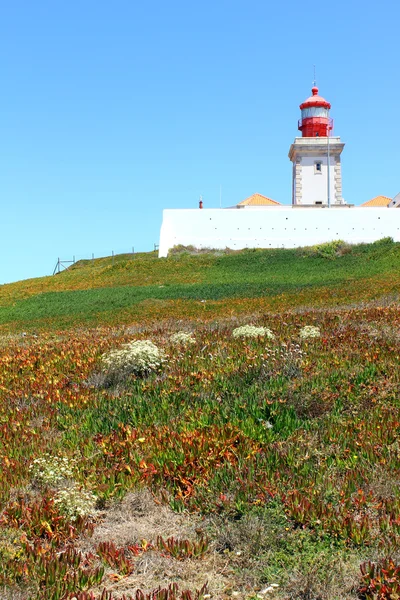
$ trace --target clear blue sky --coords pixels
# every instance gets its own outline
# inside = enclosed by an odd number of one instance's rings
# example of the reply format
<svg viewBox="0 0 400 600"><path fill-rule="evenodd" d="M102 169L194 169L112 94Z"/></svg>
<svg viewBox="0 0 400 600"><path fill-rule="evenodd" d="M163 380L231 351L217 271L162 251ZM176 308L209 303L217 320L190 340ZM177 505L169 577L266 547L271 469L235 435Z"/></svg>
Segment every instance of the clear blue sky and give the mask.
<svg viewBox="0 0 400 600"><path fill-rule="evenodd" d="M285 204L291 201L291 165L286 153L298 132L299 105L310 93L315 63L320 93L331 102L336 134L347 144L342 154L343 194L348 203L359 204L379 194L393 196L400 191L400 54L398 36L400 4L394 0L370 3L353 0L330 2L269 2L265 0L204 0L200 2L177 1L99 0L17 0L2 3L0 25L0 184L2 215L0 283L51 274L58 257L67 260L125 252L134 246L136 251L150 251L158 240L163 208L196 207L201 193L206 207L219 207L221 184L223 206L230 206L257 191Z"/></svg>

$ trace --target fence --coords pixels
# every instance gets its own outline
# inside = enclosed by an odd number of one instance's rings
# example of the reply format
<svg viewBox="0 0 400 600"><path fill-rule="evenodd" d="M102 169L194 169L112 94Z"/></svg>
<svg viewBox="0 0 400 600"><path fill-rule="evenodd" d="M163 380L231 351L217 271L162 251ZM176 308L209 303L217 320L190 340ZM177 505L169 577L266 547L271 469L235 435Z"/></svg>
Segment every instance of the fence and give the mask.
<svg viewBox="0 0 400 600"><path fill-rule="evenodd" d="M72 260L65 260L58 258L52 274L53 275L57 274L66 269L71 265L76 263L76 258L74 255ZM83 257L79 258L79 260L90 260L94 263L95 259L95 255L96 254L92 253L91 258ZM130 254L135 255L135 249L133 246L129 252L120 252L117 254ZM113 249L111 253L112 260L112 264L114 264L114 260L115 256L116 256ZM159 250L159 245L154 243L154 247L153 251L155 252ZM99 256L96 258L104 258L104 256Z"/></svg>

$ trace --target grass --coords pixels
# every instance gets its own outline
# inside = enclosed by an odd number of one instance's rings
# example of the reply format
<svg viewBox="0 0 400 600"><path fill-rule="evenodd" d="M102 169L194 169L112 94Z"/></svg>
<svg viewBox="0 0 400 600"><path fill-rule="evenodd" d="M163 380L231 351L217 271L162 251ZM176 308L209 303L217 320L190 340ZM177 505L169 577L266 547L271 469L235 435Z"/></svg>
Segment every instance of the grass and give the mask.
<svg viewBox="0 0 400 600"><path fill-rule="evenodd" d="M400 245L388 242L347 247L344 254L334 254L324 251L325 246L308 250L251 250L223 255L217 253L194 255L183 253L159 260L153 252L146 255L122 255L113 259L97 259L93 261L81 261L56 276L5 285L0 288L0 326L4 331L22 328L57 328L84 324L125 322L155 313L158 319L179 314L182 301L194 317L203 317L208 308L200 304L213 301L212 312L227 299L236 300L231 309L240 311L240 301L248 300L248 304L266 310L318 302L334 305L340 304L341 289L346 285L351 287L346 296L347 301L375 298L381 294L395 294L399 286L398 262L400 254Z"/></svg>
<svg viewBox="0 0 400 600"><path fill-rule="evenodd" d="M396 597L400 567L400 490L398 477L400 432L399 369L400 320L396 298L398 245L388 241L349 248L340 245L290 251L251 251L227 254L178 254L160 262L152 255L106 259L79 265L55 277L1 287L0 390L0 594L5 598L113 600L128 596L140 598L161 586L159 597L189 599L199 597L252 599L261 598L339 600ZM166 354L166 362L147 376L120 376L111 387L102 371L102 355L134 339L150 339ZM272 329L275 338L235 339L233 330L244 323ZM88 498L96 498L96 509L77 517L73 505ZM192 334L196 341L188 346L171 341L171 335L182 330ZM47 460L46 478L34 476L33 460ZM309 324L319 329L320 337L302 339L301 330ZM68 464L67 476L54 475L58 464ZM390 568L391 581L381 583ZM62 492L65 504L56 503Z"/></svg>

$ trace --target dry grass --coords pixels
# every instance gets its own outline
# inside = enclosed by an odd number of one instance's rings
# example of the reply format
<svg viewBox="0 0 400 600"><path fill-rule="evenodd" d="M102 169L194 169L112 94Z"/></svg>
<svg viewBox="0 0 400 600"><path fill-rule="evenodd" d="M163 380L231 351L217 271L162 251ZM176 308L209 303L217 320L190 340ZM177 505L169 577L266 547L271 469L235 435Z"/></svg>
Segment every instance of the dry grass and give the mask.
<svg viewBox="0 0 400 600"><path fill-rule="evenodd" d="M175 513L167 506L158 504L148 490L142 490L127 495L122 501L117 503L101 514L101 522L95 529L93 536L81 541L81 549L85 551L93 551L100 542L111 541L118 547L139 544L144 540L154 544L158 536L194 540L205 530L205 522L196 516L185 513ZM158 550L148 551L136 557L134 570L132 574L117 581L111 581L112 569L107 569L104 584L117 597L123 594L133 594L139 588L145 591L151 591L159 586L166 587L169 583L176 582L180 589L200 589L207 581L209 592L212 598L227 598L230 590L235 589L233 583L234 577L232 572L227 566L228 561L225 556L220 554L211 544L209 550L202 558L180 560L160 554ZM240 593L236 596L239 600L249 596Z"/></svg>
<svg viewBox="0 0 400 600"><path fill-rule="evenodd" d="M22 590L16 587L10 588L4 587L0 589L0 600L26 600L27 598L27 590Z"/></svg>
<svg viewBox="0 0 400 600"><path fill-rule="evenodd" d="M325 573L325 577L320 577L318 559L315 563L311 563L307 569L300 571L294 571L291 575L290 579L285 587L285 595L280 597L286 600L355 600L359 597L356 591L360 584L359 579L355 574L359 571L358 566L359 562L352 564L338 560L332 564L329 569Z"/></svg>
<svg viewBox="0 0 400 600"><path fill-rule="evenodd" d="M119 546L139 543L144 539L148 541L155 540L158 534L167 537L171 536L178 537L193 537L196 533L195 529L199 525L195 517L173 512L168 506L158 504L148 490L144 489L129 494L121 501L112 506L104 513L102 522L96 529L91 541L96 544L112 539Z"/></svg>

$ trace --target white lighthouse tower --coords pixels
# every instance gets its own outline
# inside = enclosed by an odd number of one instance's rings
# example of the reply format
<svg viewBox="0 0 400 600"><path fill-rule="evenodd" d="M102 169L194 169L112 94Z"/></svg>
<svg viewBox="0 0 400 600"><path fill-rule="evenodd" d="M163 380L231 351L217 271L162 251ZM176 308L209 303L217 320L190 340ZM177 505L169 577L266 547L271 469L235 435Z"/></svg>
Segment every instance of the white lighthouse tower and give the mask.
<svg viewBox="0 0 400 600"><path fill-rule="evenodd" d="M329 116L330 103L318 94L318 89L315 85L312 89L312 95L300 105L301 113L301 118L298 123L298 128L302 133L302 137L296 137L289 151L289 157L293 164L292 187L292 204L303 206L328 206L343 205L342 190L341 161L341 153L344 147L339 137L332 137L333 121Z"/></svg>

